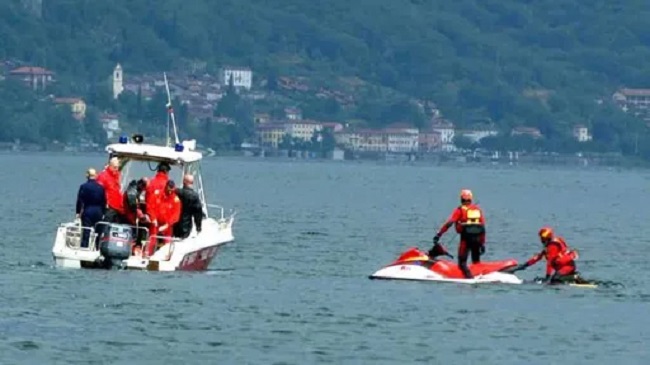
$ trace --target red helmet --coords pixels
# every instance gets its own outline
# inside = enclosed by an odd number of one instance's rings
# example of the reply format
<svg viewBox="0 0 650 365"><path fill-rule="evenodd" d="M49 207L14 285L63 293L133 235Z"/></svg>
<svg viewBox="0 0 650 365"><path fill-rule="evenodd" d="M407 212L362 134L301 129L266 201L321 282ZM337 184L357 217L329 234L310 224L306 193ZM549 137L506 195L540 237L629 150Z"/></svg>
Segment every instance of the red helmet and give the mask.
<svg viewBox="0 0 650 365"><path fill-rule="evenodd" d="M473 195L470 189L462 189L460 193L460 199L464 201L469 201L473 200Z"/></svg>
<svg viewBox="0 0 650 365"><path fill-rule="evenodd" d="M542 241L550 240L554 235L552 228L546 226L542 228L541 228L538 233L539 236Z"/></svg>

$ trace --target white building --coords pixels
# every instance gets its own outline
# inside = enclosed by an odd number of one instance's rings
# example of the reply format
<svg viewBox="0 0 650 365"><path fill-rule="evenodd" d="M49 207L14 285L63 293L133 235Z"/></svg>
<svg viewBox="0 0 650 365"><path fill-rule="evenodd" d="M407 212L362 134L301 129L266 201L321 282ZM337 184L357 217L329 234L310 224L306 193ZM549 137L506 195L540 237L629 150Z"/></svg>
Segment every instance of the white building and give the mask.
<svg viewBox="0 0 650 365"><path fill-rule="evenodd" d="M498 131L491 129L483 129L479 130L469 130L461 132L462 136L469 139L470 140L474 143L478 143L484 138L488 137L497 136L498 135Z"/></svg>
<svg viewBox="0 0 650 365"><path fill-rule="evenodd" d="M438 121L431 126L431 131L439 133L440 137L441 149L445 151L453 151L456 149L453 143L455 132L454 126L452 123L444 121Z"/></svg>
<svg viewBox="0 0 650 365"><path fill-rule="evenodd" d="M248 68L234 67L223 67L220 73L220 80L223 85L228 85L232 77L234 87L240 89L245 89L250 90L252 87L252 81L253 77L252 70Z"/></svg>
<svg viewBox="0 0 650 365"><path fill-rule="evenodd" d="M335 133L335 138L338 144L342 145L354 151L389 152L401 153L418 151L419 145L419 133L417 129L408 129L397 128L393 129L385 129L381 130L367 129Z"/></svg>
<svg viewBox="0 0 650 365"><path fill-rule="evenodd" d="M119 120L117 115L109 114L101 114L100 119L103 128L106 132L108 139L112 139L116 137L120 131Z"/></svg>
<svg viewBox="0 0 650 365"><path fill-rule="evenodd" d="M587 142L592 140L592 137L589 132L588 127L587 127L583 125L576 125L573 129L573 135L575 139L579 142Z"/></svg>
<svg viewBox="0 0 650 365"><path fill-rule="evenodd" d="M294 120L302 120L302 111L298 108L285 108L285 115L287 119Z"/></svg>
<svg viewBox="0 0 650 365"><path fill-rule="evenodd" d="M306 141L310 141L315 132L321 131L323 127L322 124L314 121L304 120L291 120L285 124L285 133L289 135L293 138L298 138Z"/></svg>
<svg viewBox="0 0 650 365"><path fill-rule="evenodd" d="M113 95L114 99L117 99L124 89L123 78L123 71L120 64L118 63L115 68L113 72L112 81Z"/></svg>
<svg viewBox="0 0 650 365"><path fill-rule="evenodd" d="M389 130L384 132L387 138L387 151L400 153L403 152L414 152L418 150L419 146L419 133L416 129L415 133L410 132L401 130L395 130L393 131Z"/></svg>

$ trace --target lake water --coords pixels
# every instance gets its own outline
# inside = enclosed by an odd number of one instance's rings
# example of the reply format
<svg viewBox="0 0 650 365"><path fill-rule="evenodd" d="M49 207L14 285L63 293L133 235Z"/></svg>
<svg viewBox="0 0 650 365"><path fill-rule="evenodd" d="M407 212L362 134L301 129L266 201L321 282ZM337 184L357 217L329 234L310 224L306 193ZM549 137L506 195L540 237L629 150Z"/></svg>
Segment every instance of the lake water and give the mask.
<svg viewBox="0 0 650 365"><path fill-rule="evenodd" d="M482 363L489 364L650 364L650 278L647 261L648 240L649 172L641 171L446 167L357 163L271 161L217 158L204 161L204 177L209 201L237 209L234 242L223 249L207 273L164 273L64 270L53 268L51 249L57 224L73 217L76 193L87 166L102 167L104 156L30 155L0 154L4 199L0 201L2 240L0 255L0 364L29 364L312 364ZM624 282L625 287L593 289L495 285L474 286L451 284L368 280L368 275L393 260L410 245L428 249L434 232L455 206L460 188L472 188L488 219L488 245L485 260L507 258L526 259L541 248L535 234L542 225L551 224L572 246L580 249L579 269L586 278ZM542 262L518 275L529 280L544 273ZM441 239L455 255L458 239L450 231Z"/></svg>

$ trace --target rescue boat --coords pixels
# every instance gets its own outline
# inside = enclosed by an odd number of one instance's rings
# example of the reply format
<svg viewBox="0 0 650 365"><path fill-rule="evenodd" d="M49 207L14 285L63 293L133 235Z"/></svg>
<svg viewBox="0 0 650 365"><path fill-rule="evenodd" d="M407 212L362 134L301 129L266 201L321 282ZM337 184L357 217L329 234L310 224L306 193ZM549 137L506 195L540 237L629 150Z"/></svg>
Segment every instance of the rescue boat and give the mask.
<svg viewBox="0 0 650 365"><path fill-rule="evenodd" d="M471 284L488 283L520 284L524 282L513 274L505 271L518 265L517 261L513 259L494 261L488 261L475 264L467 264L474 278L470 279L465 278L462 272L456 263L446 259L432 258L414 246L403 253L393 262L370 275L369 279L408 280L450 282Z"/></svg>
<svg viewBox="0 0 650 365"><path fill-rule="evenodd" d="M120 137L118 143L110 144L105 148L110 158L118 156L122 178L122 187L126 188L128 182L152 174L158 163L165 162L172 168L168 176L180 184L183 174L194 174L194 190L198 193L202 206L203 216L201 232L197 232L194 224L189 237L183 239L170 237L152 236L158 240L150 240L149 231L146 225L133 225L99 222L93 227L82 227L79 219L64 223L58 227L52 251L56 266L70 268L115 268L158 271L205 271L223 245L234 241L233 226L236 213L231 210L226 216L224 207L207 203L201 170L202 154L196 150L196 140L188 140L179 142L166 75L164 76L168 99L167 108L169 112L167 130L168 136L166 145L146 144L142 135L134 135L130 139L125 136ZM85 230L89 237L88 247L81 247L81 238ZM145 256L148 244L156 244L155 250L151 256ZM169 136L170 124L176 141L172 147Z"/></svg>

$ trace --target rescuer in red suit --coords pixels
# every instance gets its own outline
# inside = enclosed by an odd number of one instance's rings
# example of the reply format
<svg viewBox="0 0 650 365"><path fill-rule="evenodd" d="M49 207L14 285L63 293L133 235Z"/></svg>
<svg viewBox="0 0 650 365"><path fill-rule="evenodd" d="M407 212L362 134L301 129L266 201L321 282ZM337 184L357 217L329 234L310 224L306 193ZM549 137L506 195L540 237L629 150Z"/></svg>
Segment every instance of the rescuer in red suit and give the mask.
<svg viewBox="0 0 650 365"><path fill-rule="evenodd" d="M453 225L460 236L460 240L458 250L458 265L466 278L474 278L467 265L468 254L471 252L472 263L480 263L480 257L485 251L486 234L484 214L478 205L472 203L473 195L470 190L463 189L460 194L461 204L453 211L448 219L441 227L433 239L434 245L429 252L429 256L434 257L447 252L439 243L440 237Z"/></svg>
<svg viewBox="0 0 650 365"><path fill-rule="evenodd" d="M542 227L538 233L540 240L544 247L540 252L535 254L525 263L517 267L514 271L522 270L538 262L544 257L547 263L546 268L546 274L543 281L548 283L571 282L587 282L579 276L575 261L578 257L578 250L571 250L563 238L554 234L552 228L548 227Z"/></svg>

